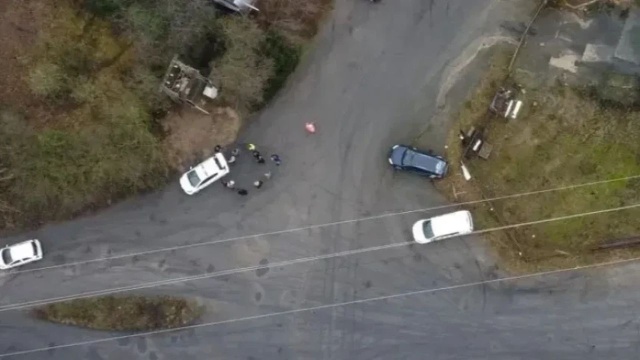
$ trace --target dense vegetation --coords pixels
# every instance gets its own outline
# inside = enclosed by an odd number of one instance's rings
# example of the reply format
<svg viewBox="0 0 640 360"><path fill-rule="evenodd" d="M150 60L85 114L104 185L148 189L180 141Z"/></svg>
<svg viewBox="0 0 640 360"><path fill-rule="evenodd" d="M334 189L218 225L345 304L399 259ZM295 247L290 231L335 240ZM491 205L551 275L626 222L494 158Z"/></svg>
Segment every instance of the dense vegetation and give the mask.
<svg viewBox="0 0 640 360"><path fill-rule="evenodd" d="M217 106L230 106L244 117L264 104L283 86L300 59L302 46L317 30L319 21L328 8L328 0L320 0L301 3L284 0L263 0L257 4L266 10L250 17L221 13L207 0L39 0L27 3L10 0L15 8L39 5L42 9L34 42L21 54L16 54L16 63L23 72L24 87L32 100L23 104L18 98L0 100L0 222L0 228L29 226L47 220L68 218L89 208L103 206L115 199L164 184L170 173L164 143L163 117L175 106L158 92L159 82L171 58L177 53L184 62L199 69L222 90Z"/></svg>

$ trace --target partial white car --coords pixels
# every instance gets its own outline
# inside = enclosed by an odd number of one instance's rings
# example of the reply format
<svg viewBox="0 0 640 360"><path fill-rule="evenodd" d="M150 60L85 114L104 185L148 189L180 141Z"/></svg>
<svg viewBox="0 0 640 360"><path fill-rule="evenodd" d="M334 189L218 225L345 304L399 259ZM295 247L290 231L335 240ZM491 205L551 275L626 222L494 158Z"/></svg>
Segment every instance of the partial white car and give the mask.
<svg viewBox="0 0 640 360"><path fill-rule="evenodd" d="M473 232L473 221L470 211L463 210L434 217L417 221L413 226L412 230L414 239L417 243L424 244L428 243L448 237L467 234Z"/></svg>
<svg viewBox="0 0 640 360"><path fill-rule="evenodd" d="M180 180L180 185L186 194L191 195L196 193L227 175L229 172L229 166L223 154L219 152L212 156L183 174Z"/></svg>
<svg viewBox="0 0 640 360"><path fill-rule="evenodd" d="M0 269L8 269L19 266L42 259L43 255L41 245L38 239L34 239L11 245L10 245L0 249Z"/></svg>
<svg viewBox="0 0 640 360"><path fill-rule="evenodd" d="M238 12L242 13L246 13L252 10L259 11L254 5L256 0L214 0L214 2L228 9Z"/></svg>

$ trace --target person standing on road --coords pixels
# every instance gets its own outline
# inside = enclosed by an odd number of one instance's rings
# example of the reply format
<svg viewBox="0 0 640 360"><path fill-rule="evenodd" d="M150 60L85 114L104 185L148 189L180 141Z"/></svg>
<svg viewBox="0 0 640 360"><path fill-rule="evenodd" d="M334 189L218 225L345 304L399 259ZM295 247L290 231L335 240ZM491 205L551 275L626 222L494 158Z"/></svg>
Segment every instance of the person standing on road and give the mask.
<svg viewBox="0 0 640 360"><path fill-rule="evenodd" d="M266 180L269 180L270 179L272 174L271 173L270 171L269 171L265 173L264 176Z"/></svg>
<svg viewBox="0 0 640 360"><path fill-rule="evenodd" d="M253 183L253 184L257 189L261 188L263 184L263 181L259 180L258 180Z"/></svg>
<svg viewBox="0 0 640 360"><path fill-rule="evenodd" d="M257 162L260 164L265 164L265 160L260 154L257 159Z"/></svg>
<svg viewBox="0 0 640 360"><path fill-rule="evenodd" d="M231 153L232 156L238 157L240 153L240 149L238 148L236 148L232 150Z"/></svg>
<svg viewBox="0 0 640 360"><path fill-rule="evenodd" d="M250 143L248 145L247 143L247 148L249 151L253 151L257 148L256 147L254 144Z"/></svg>
<svg viewBox="0 0 640 360"><path fill-rule="evenodd" d="M277 165L275 166L280 166L281 162L280 156L276 154L272 154L270 158Z"/></svg>
<svg viewBox="0 0 640 360"><path fill-rule="evenodd" d="M252 156L257 160L260 156L261 158L261 155L259 151L255 150L252 151Z"/></svg>
<svg viewBox="0 0 640 360"><path fill-rule="evenodd" d="M234 180L225 181L223 179L221 182L225 188L233 189L235 185L235 184Z"/></svg>
<svg viewBox="0 0 640 360"><path fill-rule="evenodd" d="M214 148L214 153L218 153L221 152L222 147L220 145L216 145Z"/></svg>

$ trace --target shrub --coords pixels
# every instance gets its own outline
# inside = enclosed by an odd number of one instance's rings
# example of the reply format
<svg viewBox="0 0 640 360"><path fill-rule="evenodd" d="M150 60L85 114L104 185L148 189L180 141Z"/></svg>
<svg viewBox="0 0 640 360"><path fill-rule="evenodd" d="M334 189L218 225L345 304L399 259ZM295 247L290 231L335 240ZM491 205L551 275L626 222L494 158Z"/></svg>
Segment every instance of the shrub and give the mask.
<svg viewBox="0 0 640 360"><path fill-rule="evenodd" d="M31 91L36 95L45 97L51 99L58 99L65 98L70 91L69 86L69 79L59 65L49 62L43 62L32 68L29 74L28 80Z"/></svg>
<svg viewBox="0 0 640 360"><path fill-rule="evenodd" d="M296 0L261 0L258 5L261 11L257 14L258 21L267 29L278 31L286 36L290 40L297 43L301 43L317 34L322 17L331 9L332 0L308 0L304 1Z"/></svg>
<svg viewBox="0 0 640 360"><path fill-rule="evenodd" d="M274 68L273 74L268 80L264 91L263 102L269 102L284 85L289 75L294 72L300 60L301 52L300 46L292 44L283 36L275 31L268 31L264 42L262 46L261 51L264 56L273 60Z"/></svg>
<svg viewBox="0 0 640 360"><path fill-rule="evenodd" d="M33 310L33 315L42 320L100 330L121 331L142 331L175 328L191 324L201 316L203 310L193 302L181 298L165 296L152 297L148 296L106 296L102 297L81 299L47 305Z"/></svg>
<svg viewBox="0 0 640 360"><path fill-rule="evenodd" d="M250 19L242 17L228 17L219 21L225 38L225 46L227 50L220 60L214 63L212 74L214 81L220 83L221 98L228 103L242 114L246 115L252 107L263 102L263 93L267 80L273 75L273 63L272 59L261 56L260 49L265 40L265 33Z"/></svg>
<svg viewBox="0 0 640 360"><path fill-rule="evenodd" d="M126 6L126 4L130 1L126 0L85 0L85 6L87 10L99 16L106 17L112 16L117 13L121 12Z"/></svg>

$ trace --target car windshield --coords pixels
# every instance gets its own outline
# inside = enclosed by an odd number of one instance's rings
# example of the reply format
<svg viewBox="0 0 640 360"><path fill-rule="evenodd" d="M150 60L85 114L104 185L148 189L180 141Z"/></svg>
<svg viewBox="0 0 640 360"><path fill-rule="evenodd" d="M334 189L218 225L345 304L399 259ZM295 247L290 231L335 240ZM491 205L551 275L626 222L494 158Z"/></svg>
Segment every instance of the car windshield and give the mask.
<svg viewBox="0 0 640 360"><path fill-rule="evenodd" d="M423 230L425 238L430 239L436 236L435 235L433 232L431 225L431 221L425 221L423 225Z"/></svg>
<svg viewBox="0 0 640 360"><path fill-rule="evenodd" d="M224 168L217 158L215 157L214 156L214 160L219 169L224 169Z"/></svg>
<svg viewBox="0 0 640 360"><path fill-rule="evenodd" d="M10 251L9 251L5 249L5 250L1 252L2 259L5 264L9 264L13 262L13 259L11 258Z"/></svg>
<svg viewBox="0 0 640 360"><path fill-rule="evenodd" d="M201 181L197 174L195 170L191 170L187 175L189 181L192 186L195 187L200 184Z"/></svg>

